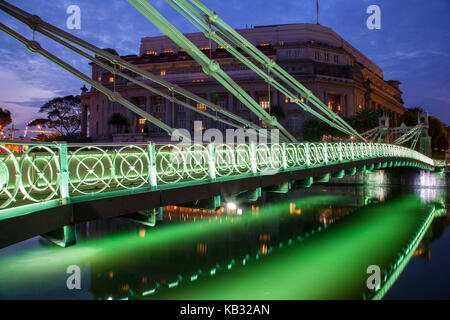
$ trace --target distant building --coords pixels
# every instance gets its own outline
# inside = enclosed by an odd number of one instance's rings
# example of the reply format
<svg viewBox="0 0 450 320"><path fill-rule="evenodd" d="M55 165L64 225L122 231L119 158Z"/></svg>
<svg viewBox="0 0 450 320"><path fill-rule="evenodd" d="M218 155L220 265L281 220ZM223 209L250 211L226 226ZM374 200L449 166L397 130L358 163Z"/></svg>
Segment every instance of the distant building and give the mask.
<svg viewBox="0 0 450 320"><path fill-rule="evenodd" d="M312 24L291 24L287 25L261 26L237 31L252 43L258 47L310 90L331 109L342 116L350 116L363 108L380 109L390 117L392 126L398 125L399 117L405 112L399 80L384 81L382 69L328 27ZM213 78L204 74L198 64L179 48L166 36L142 38L139 56L134 55L122 57L129 62L182 87L223 107L240 116L258 123L259 119ZM193 131L193 120L203 120L204 128L213 128L226 129L223 125L180 106L172 106L170 102L151 93L120 78L116 78L105 70L92 64L92 78L99 81L104 85L119 92L126 98L172 127L183 128ZM84 108L84 128L94 140L112 140L116 129L108 123L112 113L120 113L129 119L128 134L113 139L146 140L150 137L165 136L160 130L118 104L110 103L106 97L94 89L82 93L81 97ZM268 84L224 50L215 44L209 49L209 40L201 33L185 34L190 40L208 55L220 63L221 67L265 109L269 106ZM279 105L283 109L286 116L282 123L291 133L301 138L302 123L308 116L300 107L272 88L270 95L270 105ZM200 109L205 107L186 101Z"/></svg>

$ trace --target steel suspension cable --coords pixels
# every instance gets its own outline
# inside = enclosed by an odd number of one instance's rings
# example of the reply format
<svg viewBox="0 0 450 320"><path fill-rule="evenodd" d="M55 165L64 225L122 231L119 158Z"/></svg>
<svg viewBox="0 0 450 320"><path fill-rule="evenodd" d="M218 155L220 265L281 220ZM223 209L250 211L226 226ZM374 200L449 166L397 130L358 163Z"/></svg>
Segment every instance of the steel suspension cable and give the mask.
<svg viewBox="0 0 450 320"><path fill-rule="evenodd" d="M103 58L113 64L119 65L139 75L168 89L169 91L174 92L203 105L216 112L244 125L245 127L257 130L263 129L261 127L218 106L190 92L144 70L124 60L118 56L114 55L91 44L68 33L54 26L47 23L38 17L30 14L2 0L0 0L0 9L26 24L31 28L40 32L47 31L90 51ZM195 108L190 105L180 101L182 105L194 111L209 117L209 114ZM223 122L230 125L231 123L216 116L214 120ZM154 93L162 96L167 99L167 95L161 95L159 91L152 89ZM130 77L124 77L136 84L136 80L131 80ZM146 86L147 91L152 87ZM234 123L232 126L237 127Z"/></svg>
<svg viewBox="0 0 450 320"><path fill-rule="evenodd" d="M128 0L132 5L179 46L185 50L191 57L201 65L204 73L213 77L242 102L256 115L270 126L278 128L289 140L296 141L294 137L277 121L275 117L271 117L266 111L257 104L252 97L251 97L221 69L219 64L215 61L211 60L191 42L177 29L168 21L153 7L144 0Z"/></svg>
<svg viewBox="0 0 450 320"><path fill-rule="evenodd" d="M220 33L249 55L254 58L266 68L270 68L275 75L301 95L309 102L311 103L322 112L327 115L333 120L349 130L357 137L363 140L365 139L338 115L332 111L319 99L310 91L300 83L293 77L273 61L266 56L258 49L218 17L216 13L210 10L199 1L197 0L189 0L204 12L201 12L184 0L173 0L173 1L194 13L197 17L205 22L211 23Z"/></svg>
<svg viewBox="0 0 450 320"><path fill-rule="evenodd" d="M106 96L112 102L117 102L121 104L125 107L146 119L166 132L173 137L175 129L167 125L163 122L151 115L141 109L121 96L118 92L114 92L93 80L86 75L44 49L41 46L38 42L27 39L2 23L0 23L0 30L4 32L13 38L25 45L30 52L40 54L45 58L61 67L91 85ZM180 133L179 136L189 141L189 137L185 136Z"/></svg>
<svg viewBox="0 0 450 320"><path fill-rule="evenodd" d="M334 122L313 109L299 99L298 96L289 91L271 76L270 77L271 64L268 65L266 73L259 68L247 58L215 33L206 28L205 23L191 12L189 11L184 12L170 0L166 0L170 5L205 34L206 38L213 39L218 44L234 56L246 66L257 74L267 82L269 87L272 85L280 92L293 102L300 106L305 111L311 114L330 125L332 127L349 135L355 135L355 131L351 131L347 128ZM184 6L180 5L184 10ZM175 0L178 4L179 1Z"/></svg>

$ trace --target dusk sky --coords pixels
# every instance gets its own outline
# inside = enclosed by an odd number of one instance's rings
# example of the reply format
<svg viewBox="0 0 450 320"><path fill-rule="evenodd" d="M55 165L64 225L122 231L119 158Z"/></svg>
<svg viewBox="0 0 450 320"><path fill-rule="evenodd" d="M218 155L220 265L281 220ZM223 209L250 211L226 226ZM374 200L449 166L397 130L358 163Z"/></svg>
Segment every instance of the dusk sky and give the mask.
<svg viewBox="0 0 450 320"><path fill-rule="evenodd" d="M402 82L401 88L406 107L422 106L432 115L439 117L446 125L450 125L450 18L450 0L320 0L320 23L331 28L383 69L385 80L395 79ZM160 31L125 0L16 0L10 2L22 9L39 16L44 20L100 47L116 49L120 55L138 54L141 37L161 35ZM38 116L38 107L53 97L79 93L84 83L39 55L28 52L24 46L4 33L0 33L0 107L10 109L15 125L22 128L30 120ZM316 0L203 0L204 4L218 13L228 24L237 29L249 26L295 23L316 23ZM36 39L45 48L90 76L90 68L86 60L55 44L36 32ZM149 3L153 5L177 27L184 32L198 31L163 0L150 0ZM68 30L66 26L67 15L66 10L69 5L78 5L81 9L81 30ZM368 5L379 5L381 9L381 30L369 30L366 25ZM0 21L31 39L33 33L25 26L0 11Z"/></svg>

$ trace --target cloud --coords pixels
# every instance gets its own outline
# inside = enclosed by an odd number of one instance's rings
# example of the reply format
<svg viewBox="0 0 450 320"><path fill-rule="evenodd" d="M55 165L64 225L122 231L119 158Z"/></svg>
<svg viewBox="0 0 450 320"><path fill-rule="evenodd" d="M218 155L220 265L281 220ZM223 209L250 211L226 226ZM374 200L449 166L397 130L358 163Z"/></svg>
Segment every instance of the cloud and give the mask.
<svg viewBox="0 0 450 320"><path fill-rule="evenodd" d="M29 82L23 79L20 79L16 73L10 70L0 70L0 77L1 81L0 92L0 103L10 102L13 103L20 103L31 102L37 100L49 99L57 96L56 92L42 87L31 82Z"/></svg>
<svg viewBox="0 0 450 320"><path fill-rule="evenodd" d="M0 102L1 107L5 110L5 108L11 111L11 116L14 124L16 128L24 128L29 121L36 118L42 117L42 114L39 114L39 108L27 105L28 106L20 105L15 103L5 102Z"/></svg>

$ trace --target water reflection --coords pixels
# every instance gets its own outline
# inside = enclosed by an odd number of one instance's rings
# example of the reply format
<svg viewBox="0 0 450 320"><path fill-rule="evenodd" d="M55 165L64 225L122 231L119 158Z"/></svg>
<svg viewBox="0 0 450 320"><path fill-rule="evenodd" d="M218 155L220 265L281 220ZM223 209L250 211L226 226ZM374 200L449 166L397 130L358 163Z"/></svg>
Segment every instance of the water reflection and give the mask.
<svg viewBox="0 0 450 320"><path fill-rule="evenodd" d="M0 298L76 298L81 295L65 289L65 270L69 264L82 265L83 284L81 293L83 298L103 299L114 298L163 297L168 289L182 288L189 283L202 282L217 275L218 280L226 270L232 272L247 264L269 265L264 258L276 252L288 252L300 254L301 242L319 233L326 233L339 221L345 222L358 208L390 201L398 192L389 187L376 186L360 187L326 186L314 186L310 189L300 189L284 195L265 193L260 201L252 203L237 203L232 206L226 205L214 212L173 206L164 208L164 220L153 229L144 227L118 219L91 222L78 226L79 243L74 247L65 249L55 248L39 238L28 241L28 247L22 244L1 250L0 269ZM423 202L439 200L446 195L436 189L432 192L415 189ZM426 256L426 248L421 244L413 256ZM425 237L421 243L432 242L431 238ZM342 258L347 253L341 252ZM351 296L343 293L342 297ZM356 297L361 297L361 291Z"/></svg>

